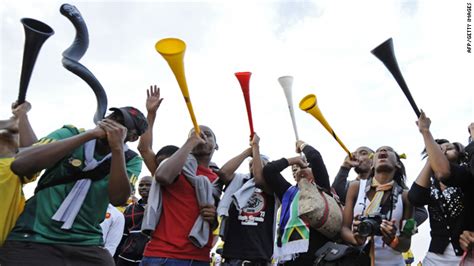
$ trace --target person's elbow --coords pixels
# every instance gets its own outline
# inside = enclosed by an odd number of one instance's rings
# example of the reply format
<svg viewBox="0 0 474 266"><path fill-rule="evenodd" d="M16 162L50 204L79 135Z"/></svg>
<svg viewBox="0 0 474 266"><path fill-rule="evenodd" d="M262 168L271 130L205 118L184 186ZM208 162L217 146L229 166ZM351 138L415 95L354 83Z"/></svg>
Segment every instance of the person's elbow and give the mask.
<svg viewBox="0 0 474 266"><path fill-rule="evenodd" d="M222 169L218 171L217 174L218 175L220 180L226 185L230 183L233 179L234 175L234 173L230 173Z"/></svg>
<svg viewBox="0 0 474 266"><path fill-rule="evenodd" d="M443 169L445 168L434 171L434 175L436 179L440 181L444 181L448 179L451 174L449 167L445 169Z"/></svg>
<svg viewBox="0 0 474 266"><path fill-rule="evenodd" d="M140 154L148 152L150 149L151 148L147 145L141 142L140 141L137 147L137 148L140 153Z"/></svg>
<svg viewBox="0 0 474 266"><path fill-rule="evenodd" d="M15 159L12 163L10 167L13 173L14 173L18 176L32 176L35 172L33 168L32 170L32 164L26 164L20 159Z"/></svg>
<svg viewBox="0 0 474 266"><path fill-rule="evenodd" d="M157 171L154 175L154 177L157 183L164 186L170 185L172 184L174 180L168 175L161 173L160 173Z"/></svg>
<svg viewBox="0 0 474 266"><path fill-rule="evenodd" d="M260 189L263 189L266 185L265 181L263 177L264 176L255 176L254 180L255 182L255 186Z"/></svg>

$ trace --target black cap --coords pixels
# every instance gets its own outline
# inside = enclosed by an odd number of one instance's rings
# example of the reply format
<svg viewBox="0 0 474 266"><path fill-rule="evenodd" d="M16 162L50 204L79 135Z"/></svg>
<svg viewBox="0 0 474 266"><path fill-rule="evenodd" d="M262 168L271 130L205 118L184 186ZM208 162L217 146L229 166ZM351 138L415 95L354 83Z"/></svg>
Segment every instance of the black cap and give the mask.
<svg viewBox="0 0 474 266"><path fill-rule="evenodd" d="M124 119L124 125L128 130L134 129L137 131L138 135L142 135L146 130L148 128L148 124L147 120L143 114L142 112L137 109L136 108L127 106L127 107L114 108L110 108L109 110L115 112L120 112L122 115Z"/></svg>

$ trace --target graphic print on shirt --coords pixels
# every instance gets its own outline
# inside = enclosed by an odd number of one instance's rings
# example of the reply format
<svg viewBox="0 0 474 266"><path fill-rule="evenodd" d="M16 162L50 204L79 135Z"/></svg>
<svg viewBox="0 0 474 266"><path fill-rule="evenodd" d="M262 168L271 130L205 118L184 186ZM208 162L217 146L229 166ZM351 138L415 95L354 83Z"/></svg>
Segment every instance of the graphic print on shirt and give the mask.
<svg viewBox="0 0 474 266"><path fill-rule="evenodd" d="M256 188L255 191L245 207L241 209L238 218L242 225L252 226L256 226L260 223L264 222L266 206L265 198L263 194L264 192L260 189Z"/></svg>
<svg viewBox="0 0 474 266"><path fill-rule="evenodd" d="M439 201L438 205L428 206L428 208L433 217L433 219L437 221L441 221L449 217L453 219L459 216L464 210L464 206L463 201L464 195L462 191L459 187L448 187L442 191L436 186L432 183L431 192L431 196L434 201ZM443 206L441 210L439 206Z"/></svg>

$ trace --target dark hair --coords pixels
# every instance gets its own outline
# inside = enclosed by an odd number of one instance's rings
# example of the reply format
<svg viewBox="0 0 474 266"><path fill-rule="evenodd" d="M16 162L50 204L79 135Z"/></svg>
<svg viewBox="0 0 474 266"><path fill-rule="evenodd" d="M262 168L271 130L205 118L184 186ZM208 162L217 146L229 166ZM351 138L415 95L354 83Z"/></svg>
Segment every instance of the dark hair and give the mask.
<svg viewBox="0 0 474 266"><path fill-rule="evenodd" d="M172 145L169 145L162 147L157 153L155 156L155 161L158 157L163 156L169 157L172 156L179 148L176 146Z"/></svg>
<svg viewBox="0 0 474 266"><path fill-rule="evenodd" d="M465 151L464 145L458 142L454 142L451 144L453 144L455 148L459 155L458 156L456 163L460 165L466 162L467 162L468 157L466 152ZM446 139L435 139L435 142L439 145L446 143L450 143L450 141ZM422 152L421 155L422 155L422 159L424 159L428 156L425 148Z"/></svg>

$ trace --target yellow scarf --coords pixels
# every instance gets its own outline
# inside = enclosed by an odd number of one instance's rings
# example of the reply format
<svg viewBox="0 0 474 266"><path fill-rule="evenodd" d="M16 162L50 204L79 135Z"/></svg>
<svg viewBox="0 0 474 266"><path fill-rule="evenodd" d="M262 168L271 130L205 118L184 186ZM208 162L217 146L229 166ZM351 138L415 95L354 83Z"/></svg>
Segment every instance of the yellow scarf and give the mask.
<svg viewBox="0 0 474 266"><path fill-rule="evenodd" d="M372 178L371 187L374 187L376 192L373 198L370 202L363 215L367 215L372 214L378 212L384 193L384 192L392 189L394 183L393 179L391 182L385 184L381 184L374 178Z"/></svg>

